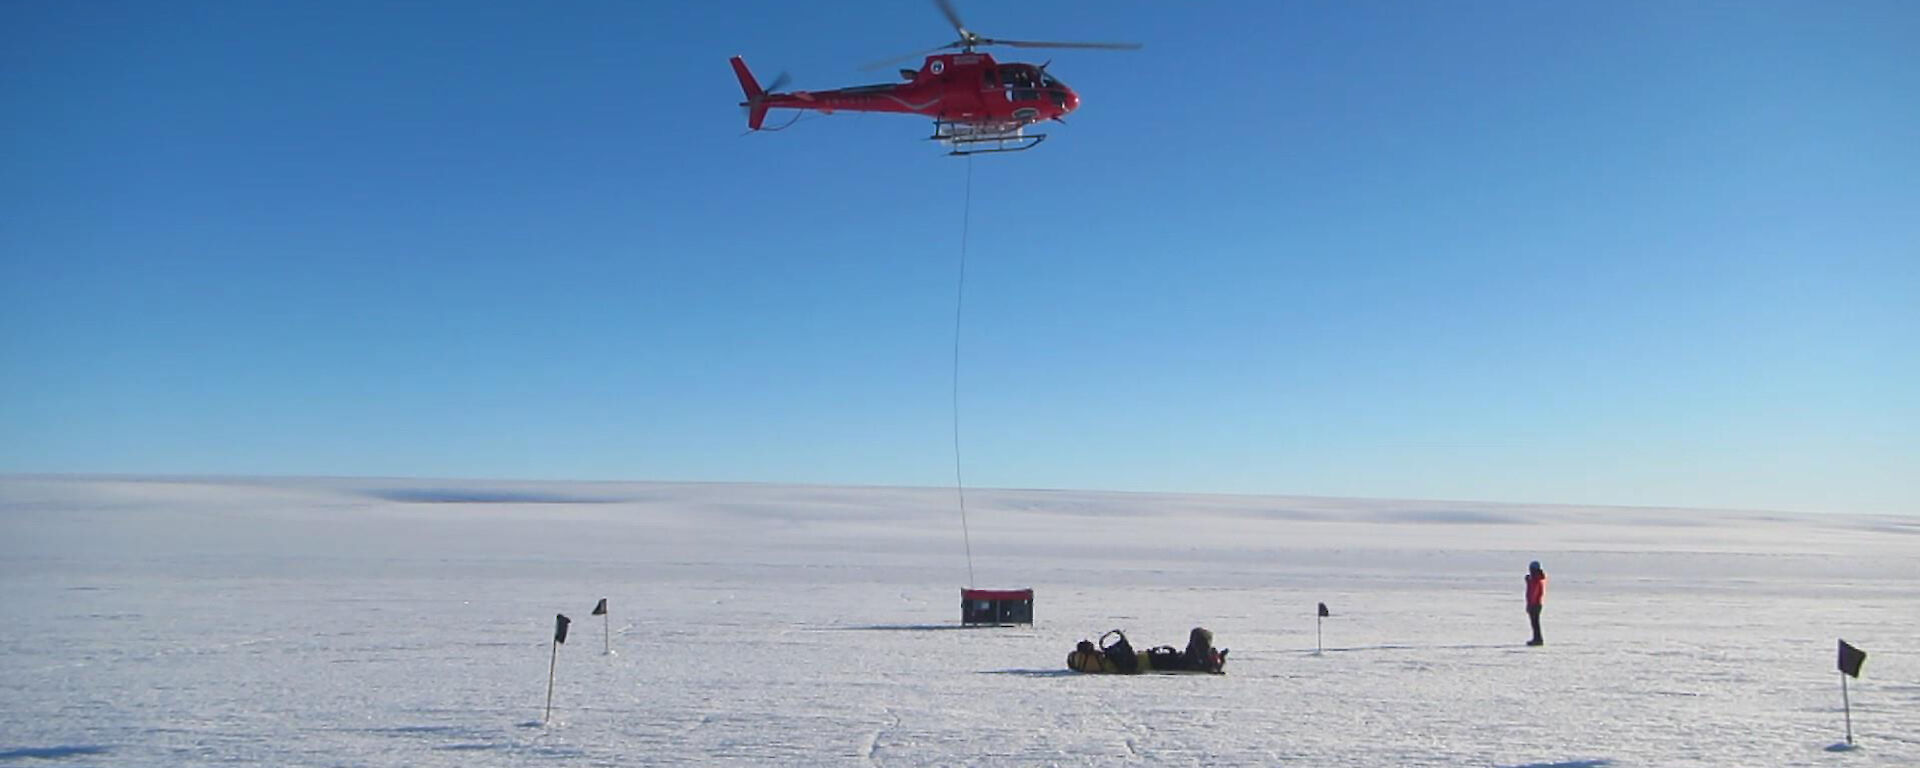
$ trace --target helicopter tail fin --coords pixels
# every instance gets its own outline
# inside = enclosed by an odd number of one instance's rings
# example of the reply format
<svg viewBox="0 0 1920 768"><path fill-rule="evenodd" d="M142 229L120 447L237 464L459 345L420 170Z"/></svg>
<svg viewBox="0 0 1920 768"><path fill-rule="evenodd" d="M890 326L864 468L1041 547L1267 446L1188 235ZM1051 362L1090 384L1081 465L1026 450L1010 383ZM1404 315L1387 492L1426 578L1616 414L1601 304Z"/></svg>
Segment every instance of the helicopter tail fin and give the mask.
<svg viewBox="0 0 1920 768"><path fill-rule="evenodd" d="M768 108L764 100L766 95L740 56L735 56L729 60L748 100L741 105L749 108L748 125L750 130L758 130L762 127Z"/></svg>

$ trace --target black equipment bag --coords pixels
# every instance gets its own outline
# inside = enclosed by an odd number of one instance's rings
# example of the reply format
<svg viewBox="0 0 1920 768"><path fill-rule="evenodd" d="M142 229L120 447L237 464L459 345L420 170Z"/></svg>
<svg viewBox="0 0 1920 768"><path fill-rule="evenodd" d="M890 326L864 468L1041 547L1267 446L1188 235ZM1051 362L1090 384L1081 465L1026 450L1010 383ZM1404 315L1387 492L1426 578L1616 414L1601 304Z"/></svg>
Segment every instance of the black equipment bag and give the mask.
<svg viewBox="0 0 1920 768"><path fill-rule="evenodd" d="M1139 671L1138 664L1138 659L1130 643L1120 629L1114 629L1102 635L1100 639L1102 652L1114 667L1121 673L1135 673ZM1110 635L1117 638L1111 645L1107 644L1107 639Z"/></svg>

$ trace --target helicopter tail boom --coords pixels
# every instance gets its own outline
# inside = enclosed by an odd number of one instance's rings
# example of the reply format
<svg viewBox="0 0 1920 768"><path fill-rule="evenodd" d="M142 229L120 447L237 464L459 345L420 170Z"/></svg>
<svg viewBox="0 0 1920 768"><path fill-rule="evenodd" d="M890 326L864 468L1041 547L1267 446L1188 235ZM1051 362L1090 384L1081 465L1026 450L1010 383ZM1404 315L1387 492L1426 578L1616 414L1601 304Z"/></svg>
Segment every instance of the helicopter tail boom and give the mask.
<svg viewBox="0 0 1920 768"><path fill-rule="evenodd" d="M758 130L762 127L768 108L765 101L766 95L740 56L735 56L729 60L740 83L747 100L741 105L749 108L748 124L749 130Z"/></svg>

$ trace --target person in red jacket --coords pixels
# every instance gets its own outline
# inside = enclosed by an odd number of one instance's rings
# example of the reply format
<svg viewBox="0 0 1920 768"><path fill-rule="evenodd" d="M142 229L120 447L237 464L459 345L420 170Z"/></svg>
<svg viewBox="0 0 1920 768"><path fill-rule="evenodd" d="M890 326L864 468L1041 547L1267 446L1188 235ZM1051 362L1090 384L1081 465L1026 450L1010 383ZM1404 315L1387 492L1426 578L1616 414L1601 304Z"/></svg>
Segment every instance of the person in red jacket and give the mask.
<svg viewBox="0 0 1920 768"><path fill-rule="evenodd" d="M1538 561L1532 561L1529 566L1529 572L1525 578L1526 588L1526 608L1532 628L1532 637L1528 643L1529 646L1539 646L1544 644L1540 627L1540 620L1547 580L1547 576Z"/></svg>

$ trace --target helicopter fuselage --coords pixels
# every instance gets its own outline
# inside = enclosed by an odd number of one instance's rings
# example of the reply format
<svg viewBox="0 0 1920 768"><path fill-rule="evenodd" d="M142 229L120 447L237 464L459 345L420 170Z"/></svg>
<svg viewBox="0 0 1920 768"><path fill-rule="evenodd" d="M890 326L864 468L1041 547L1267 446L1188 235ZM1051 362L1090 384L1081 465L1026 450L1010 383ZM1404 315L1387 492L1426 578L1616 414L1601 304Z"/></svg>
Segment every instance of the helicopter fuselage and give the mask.
<svg viewBox="0 0 1920 768"><path fill-rule="evenodd" d="M989 54L973 52L928 55L919 71L901 70L913 77L906 83L868 85L829 90L762 93L740 56L731 61L748 99L742 105L750 108L749 127L759 129L766 110L776 108L810 110L826 113L849 111L917 114L931 117L940 122L1006 129L1062 117L1079 107L1079 99L1073 90L1046 72L1044 67L1023 63L998 63Z"/></svg>

